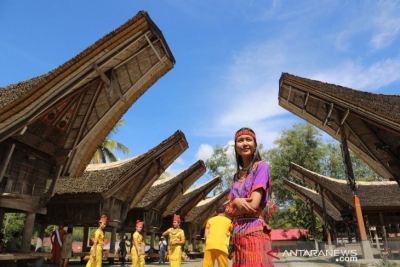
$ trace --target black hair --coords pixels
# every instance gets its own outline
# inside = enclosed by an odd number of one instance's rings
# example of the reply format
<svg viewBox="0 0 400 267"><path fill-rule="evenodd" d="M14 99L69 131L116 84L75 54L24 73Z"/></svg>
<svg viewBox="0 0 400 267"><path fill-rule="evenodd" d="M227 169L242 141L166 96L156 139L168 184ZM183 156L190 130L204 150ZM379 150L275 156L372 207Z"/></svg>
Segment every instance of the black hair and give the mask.
<svg viewBox="0 0 400 267"><path fill-rule="evenodd" d="M226 212L225 211L225 207L222 205L218 206L216 209L216 213L219 214Z"/></svg>
<svg viewBox="0 0 400 267"><path fill-rule="evenodd" d="M67 233L72 233L73 232L73 228L72 227L68 227L67 229Z"/></svg>
<svg viewBox="0 0 400 267"><path fill-rule="evenodd" d="M253 155L253 158L247 171L246 172L246 177L252 170L252 168L254 163L262 160L261 156L258 150L258 147L257 142L255 137L254 140L256 147L255 146L256 149ZM236 148L236 138L234 141L235 156L237 165L237 172L239 172L242 167L243 169L243 160L241 156L237 153ZM243 127L236 132L235 135L239 132L245 130L249 131L255 134L255 133L252 129L247 127Z"/></svg>

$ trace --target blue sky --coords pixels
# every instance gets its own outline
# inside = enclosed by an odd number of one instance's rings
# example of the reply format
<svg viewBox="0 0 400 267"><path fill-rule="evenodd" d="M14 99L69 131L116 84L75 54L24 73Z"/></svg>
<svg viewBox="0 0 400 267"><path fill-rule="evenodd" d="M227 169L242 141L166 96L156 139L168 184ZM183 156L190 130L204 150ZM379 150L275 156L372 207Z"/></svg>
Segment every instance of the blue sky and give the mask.
<svg viewBox="0 0 400 267"><path fill-rule="evenodd" d="M57 1L51 0L29 1L1 0L0 5L0 87L44 74L64 63L105 35L121 25L142 10L147 11L152 19L162 31L176 60L176 66L147 91L130 109L124 116L126 124L113 138L130 147L132 157L143 153L155 146L179 129L184 132L190 146L169 169L171 175L187 168L199 159L205 160L212 152L212 148L217 144L225 145L232 141L234 132L241 127L248 126L255 130L260 141L268 149L281 130L291 128L292 124L303 121L278 106L278 82L282 72L371 92L385 94L399 94L400 78L400 1L324 0L253 1L249 0L135 0L126 1L82 0ZM209 179L206 175L199 182Z"/></svg>

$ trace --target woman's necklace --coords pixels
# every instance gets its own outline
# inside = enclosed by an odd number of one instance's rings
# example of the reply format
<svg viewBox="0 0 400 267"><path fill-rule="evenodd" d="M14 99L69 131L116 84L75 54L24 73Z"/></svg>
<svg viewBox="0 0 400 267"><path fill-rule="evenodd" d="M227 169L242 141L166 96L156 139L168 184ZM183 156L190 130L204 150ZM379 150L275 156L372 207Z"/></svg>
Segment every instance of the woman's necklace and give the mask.
<svg viewBox="0 0 400 267"><path fill-rule="evenodd" d="M246 174L250 166L250 163L247 167L243 167L240 171L239 169L238 177L238 181L240 182L243 182L245 180L246 176Z"/></svg>
<svg viewBox="0 0 400 267"><path fill-rule="evenodd" d="M175 231L170 231L170 234L175 235L178 233L180 228L174 228Z"/></svg>

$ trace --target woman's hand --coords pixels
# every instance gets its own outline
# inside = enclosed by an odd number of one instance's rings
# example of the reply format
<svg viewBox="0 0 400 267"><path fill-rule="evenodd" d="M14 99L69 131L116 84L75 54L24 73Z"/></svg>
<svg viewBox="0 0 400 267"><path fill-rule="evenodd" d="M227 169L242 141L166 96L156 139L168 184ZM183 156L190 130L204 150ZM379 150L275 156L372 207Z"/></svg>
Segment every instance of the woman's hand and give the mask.
<svg viewBox="0 0 400 267"><path fill-rule="evenodd" d="M251 206L252 198L235 198L233 201L233 202L237 209L242 210L240 211L252 212L256 212L256 209L255 209Z"/></svg>

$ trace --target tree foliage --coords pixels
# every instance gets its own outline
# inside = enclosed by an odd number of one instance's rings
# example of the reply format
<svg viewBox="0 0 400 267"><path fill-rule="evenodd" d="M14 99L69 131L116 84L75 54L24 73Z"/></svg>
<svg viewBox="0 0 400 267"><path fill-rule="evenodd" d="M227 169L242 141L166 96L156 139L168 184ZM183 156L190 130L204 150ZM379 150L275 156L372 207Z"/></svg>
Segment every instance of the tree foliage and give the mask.
<svg viewBox="0 0 400 267"><path fill-rule="evenodd" d="M210 158L206 160L205 164L208 170L208 174L214 177L219 176L221 179L221 183L215 188L215 192L221 192L230 187L232 183L232 179L233 175L236 171L236 163L235 158L234 149L233 145L221 146L217 144L214 149L214 152Z"/></svg>
<svg viewBox="0 0 400 267"><path fill-rule="evenodd" d="M321 138L321 135L316 128L309 124L295 124L292 129L282 131L279 138L274 141L275 147L267 152L271 170L271 179L273 184L273 188L277 201L281 205L292 200L291 193L283 187L283 181L286 179L296 182L289 174L289 167L292 162L297 164L312 171L319 172L321 163L320 159L323 158L323 146Z"/></svg>
<svg viewBox="0 0 400 267"><path fill-rule="evenodd" d="M26 215L23 213L5 213L3 221L3 223L1 231L4 235L4 239L7 241L11 239L14 233L17 232L21 233L21 237L23 232L25 220Z"/></svg>
<svg viewBox="0 0 400 267"><path fill-rule="evenodd" d="M118 160L117 157L113 154L114 150L118 150L120 151L125 155L129 155L130 151L129 148L122 144L110 138L111 135L116 133L119 129L119 128L123 126L125 122L122 118L117 123L113 128L110 133L96 150L92 158L92 163L97 164L99 163L114 162Z"/></svg>

